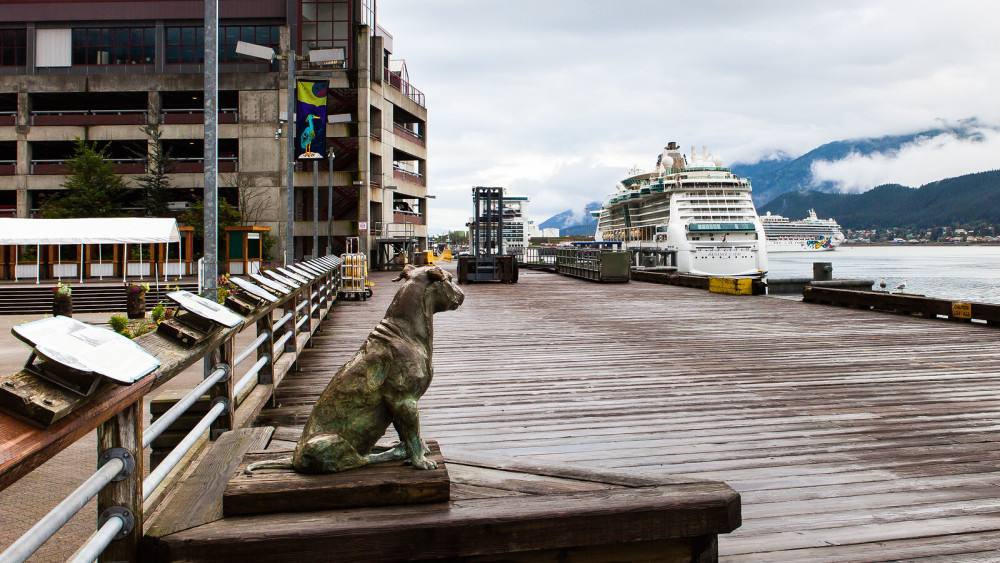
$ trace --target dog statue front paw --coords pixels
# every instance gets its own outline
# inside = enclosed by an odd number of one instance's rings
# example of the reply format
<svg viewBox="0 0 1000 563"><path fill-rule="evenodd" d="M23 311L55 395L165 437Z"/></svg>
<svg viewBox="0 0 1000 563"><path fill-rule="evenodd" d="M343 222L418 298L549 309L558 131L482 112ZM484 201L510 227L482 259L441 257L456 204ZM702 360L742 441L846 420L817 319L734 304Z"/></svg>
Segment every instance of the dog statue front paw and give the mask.
<svg viewBox="0 0 1000 563"><path fill-rule="evenodd" d="M437 464L433 460L427 459L423 457L419 459L411 459L411 463L415 468L420 469L424 469L429 470L437 468Z"/></svg>

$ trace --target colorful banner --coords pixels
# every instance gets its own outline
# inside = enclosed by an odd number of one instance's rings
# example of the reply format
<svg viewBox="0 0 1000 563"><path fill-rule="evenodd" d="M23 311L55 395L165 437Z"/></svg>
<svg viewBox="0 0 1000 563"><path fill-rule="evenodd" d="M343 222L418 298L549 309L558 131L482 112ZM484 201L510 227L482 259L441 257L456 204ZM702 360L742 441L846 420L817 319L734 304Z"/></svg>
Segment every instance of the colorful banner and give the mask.
<svg viewBox="0 0 1000 563"><path fill-rule="evenodd" d="M321 159L326 158L326 129L328 81L314 81L298 80L297 87L295 159L300 160Z"/></svg>

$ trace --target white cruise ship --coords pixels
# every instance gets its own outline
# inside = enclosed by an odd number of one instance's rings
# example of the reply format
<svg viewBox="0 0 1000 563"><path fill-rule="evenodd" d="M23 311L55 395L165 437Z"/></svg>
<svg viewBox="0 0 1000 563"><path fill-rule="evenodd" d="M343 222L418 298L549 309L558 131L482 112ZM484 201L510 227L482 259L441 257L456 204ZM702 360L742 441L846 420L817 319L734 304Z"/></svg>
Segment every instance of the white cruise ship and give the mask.
<svg viewBox="0 0 1000 563"><path fill-rule="evenodd" d="M598 215L596 241L620 241L628 248L675 251L675 265L679 273L720 276L760 275L767 270L767 255L764 246L765 234L751 198L751 185L749 179L741 178L722 166L722 158L709 154L705 147L699 156L692 147L690 161L672 141L662 152L653 172L635 174L618 183L618 191L606 199Z"/></svg>
<svg viewBox="0 0 1000 563"><path fill-rule="evenodd" d="M844 236L838 223L833 219L819 219L814 210L810 208L808 217L802 220L792 221L780 215L773 215L769 212L760 217L766 235L768 252L815 251L826 251L836 249L844 240Z"/></svg>

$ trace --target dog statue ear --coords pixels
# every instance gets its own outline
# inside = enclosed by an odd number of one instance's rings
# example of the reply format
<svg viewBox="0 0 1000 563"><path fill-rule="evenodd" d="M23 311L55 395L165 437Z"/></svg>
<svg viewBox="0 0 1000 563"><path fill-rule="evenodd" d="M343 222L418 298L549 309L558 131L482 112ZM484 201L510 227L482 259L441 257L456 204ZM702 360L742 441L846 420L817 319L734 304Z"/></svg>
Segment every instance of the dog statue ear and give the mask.
<svg viewBox="0 0 1000 563"><path fill-rule="evenodd" d="M400 273L398 277L395 278L391 281L399 281L405 279L410 279L410 274L417 268L411 264L407 264L404 268Z"/></svg>
<svg viewBox="0 0 1000 563"><path fill-rule="evenodd" d="M433 282L436 281L443 281L447 279L447 274L442 268L435 266L427 270L427 278Z"/></svg>

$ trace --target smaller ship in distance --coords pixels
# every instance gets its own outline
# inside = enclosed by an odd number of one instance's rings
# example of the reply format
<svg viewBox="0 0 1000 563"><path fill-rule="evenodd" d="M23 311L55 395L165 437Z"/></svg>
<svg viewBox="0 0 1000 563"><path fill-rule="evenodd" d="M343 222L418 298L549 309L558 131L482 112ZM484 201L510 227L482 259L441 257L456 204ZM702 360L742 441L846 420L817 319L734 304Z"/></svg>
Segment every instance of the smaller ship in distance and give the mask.
<svg viewBox="0 0 1000 563"><path fill-rule="evenodd" d="M833 219L819 219L814 209L810 209L805 219L793 221L780 215L773 215L769 212L759 217L765 232L768 252L819 251L835 250L845 239L844 235L839 224Z"/></svg>

